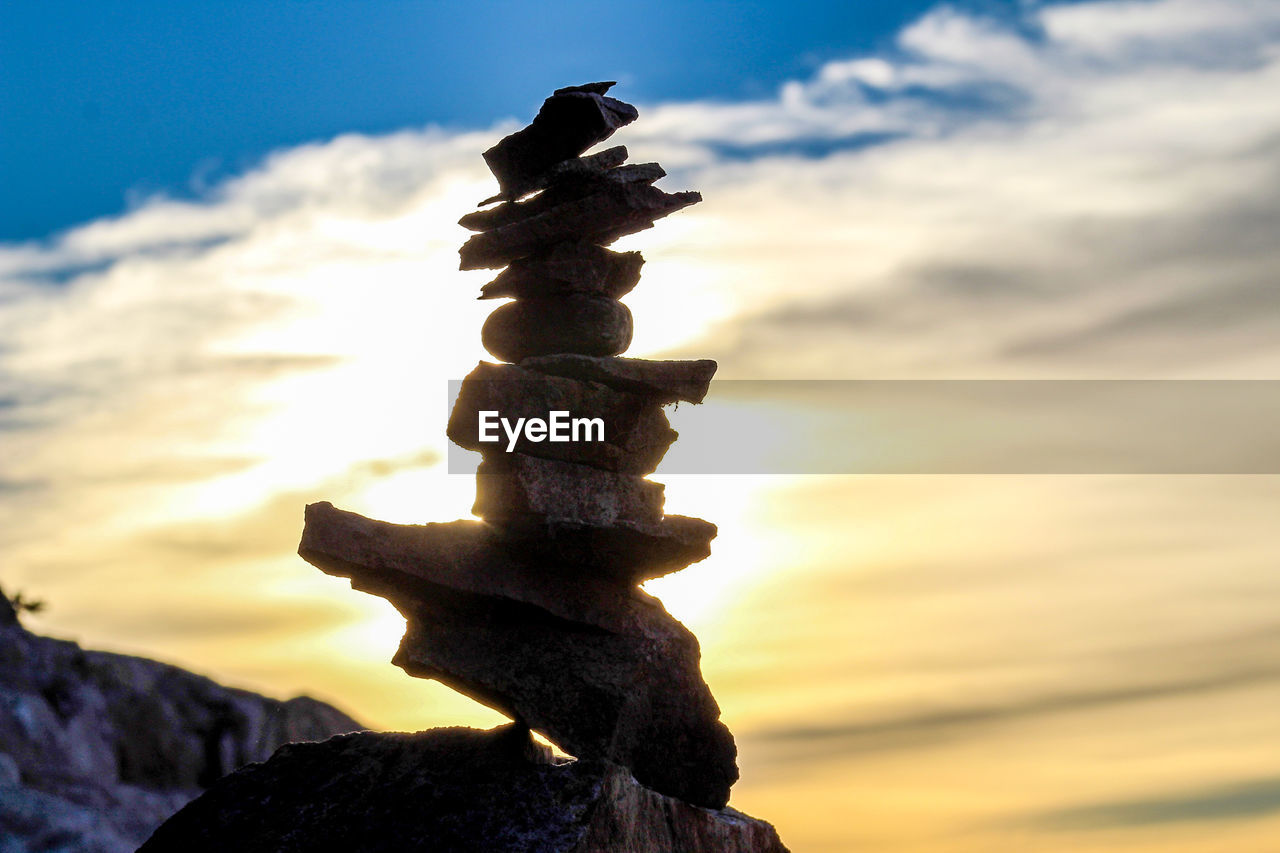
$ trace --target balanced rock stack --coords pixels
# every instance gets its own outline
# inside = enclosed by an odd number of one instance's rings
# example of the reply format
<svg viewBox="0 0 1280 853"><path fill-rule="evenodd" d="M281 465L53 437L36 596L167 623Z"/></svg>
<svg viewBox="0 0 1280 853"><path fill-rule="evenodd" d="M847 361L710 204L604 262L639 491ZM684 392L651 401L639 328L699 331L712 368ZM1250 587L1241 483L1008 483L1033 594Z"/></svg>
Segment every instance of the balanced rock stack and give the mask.
<svg viewBox="0 0 1280 853"><path fill-rule="evenodd" d="M462 269L507 267L482 289L481 298L513 298L492 313L481 332L484 347L505 364L481 363L463 382L448 425L449 439L482 454L474 512L485 520L413 525L379 522L321 503L308 506L299 554L327 573L349 578L354 588L388 598L406 618L408 628L393 662L411 675L438 680L513 718L516 728L469 738L446 728L377 747L378 765L411 749L446 767L430 769L430 790L466 785L496 750L509 750L497 764L513 788L563 785L595 792L585 811L568 795L552 797L561 817L583 824L569 842L529 846L527 833L507 846L491 833L478 850L785 850L771 826L725 807L737 775L735 743L701 674L697 639L638 585L707 557L716 527L700 519L663 515L663 486L647 479L675 438L661 407L676 402L700 403L717 365L711 361L651 361L616 357L630 345L633 318L619 299L637 285L642 260L638 252L616 253L606 245L700 199L696 192L670 194L652 186L664 173L657 164L626 165L622 146L584 157L584 152L638 117L634 107L607 96L610 82L556 90L529 126L484 152L501 191L460 223L477 232L461 249ZM583 433L562 442L529 429L485 441L487 415L510 424L540 420L554 429L556 412L584 422ZM532 729L578 760L532 768ZM350 763L350 747L334 748L333 771ZM477 809L454 800L452 826ZM512 737L526 744L511 754Z"/></svg>

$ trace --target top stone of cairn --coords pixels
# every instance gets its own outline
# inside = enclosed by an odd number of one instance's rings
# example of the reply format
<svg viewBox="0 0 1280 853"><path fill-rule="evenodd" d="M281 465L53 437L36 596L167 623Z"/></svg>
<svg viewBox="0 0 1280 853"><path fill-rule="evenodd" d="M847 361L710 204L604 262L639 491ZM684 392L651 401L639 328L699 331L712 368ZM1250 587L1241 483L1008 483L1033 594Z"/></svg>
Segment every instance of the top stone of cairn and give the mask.
<svg viewBox="0 0 1280 853"><path fill-rule="evenodd" d="M611 80L558 89L546 99L531 125L504 138L482 155L499 183L500 193L491 200L513 200L540 187L540 181L553 166L580 155L638 117L635 107L604 94L615 84Z"/></svg>

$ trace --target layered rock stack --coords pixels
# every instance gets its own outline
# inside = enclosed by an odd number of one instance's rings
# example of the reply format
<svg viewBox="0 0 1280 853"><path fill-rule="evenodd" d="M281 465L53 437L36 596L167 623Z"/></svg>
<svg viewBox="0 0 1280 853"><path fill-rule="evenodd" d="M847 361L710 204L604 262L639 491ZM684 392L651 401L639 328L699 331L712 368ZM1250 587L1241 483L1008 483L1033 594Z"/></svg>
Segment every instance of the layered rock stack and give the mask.
<svg viewBox="0 0 1280 853"><path fill-rule="evenodd" d="M725 807L738 774L734 741L700 672L698 640L638 585L707 557L717 528L707 521L663 514L663 486L647 479L676 437L661 408L668 403L701 403L716 367L713 361L654 361L620 358L632 336L632 316L620 299L638 284L642 260L638 252L612 252L607 245L701 199L697 192L667 193L652 184L665 174L657 164L626 165L625 147L582 156L638 116L634 107L607 96L611 82L556 90L529 126L505 138L484 154L501 191L460 222L475 233L461 249L461 269L505 268L481 290L481 299L511 298L484 322L481 342L502 364L481 363L462 383L447 429L451 441L482 454L473 520L406 526L371 520L323 503L309 505L299 554L327 573L350 578L353 588L387 597L407 619L407 630L393 661L411 675L438 680L514 719L513 730L465 737L449 729L423 733L418 741L378 744L374 753L470 754L469 766L500 754L503 784L538 788L539 804L579 827L571 842L529 846L486 836L485 850L784 850L771 827ZM424 768L434 792L473 784L474 773L446 760L448 770ZM579 760L567 766L530 757L530 729ZM576 797L592 807L572 812L573 796L556 794L546 806L546 789L562 785L594 792ZM486 788L451 813L471 815L494 791ZM329 752L382 764L354 746L332 746ZM288 775L240 783L272 790ZM556 441L556 413L567 438Z"/></svg>

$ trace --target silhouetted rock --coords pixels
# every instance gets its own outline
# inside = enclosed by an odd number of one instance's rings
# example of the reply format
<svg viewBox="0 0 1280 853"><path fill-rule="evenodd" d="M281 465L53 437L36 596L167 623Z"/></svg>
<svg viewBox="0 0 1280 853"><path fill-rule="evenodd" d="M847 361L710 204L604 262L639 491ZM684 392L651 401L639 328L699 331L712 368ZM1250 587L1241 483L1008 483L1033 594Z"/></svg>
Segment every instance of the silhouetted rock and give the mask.
<svg viewBox="0 0 1280 853"><path fill-rule="evenodd" d="M616 522L606 527L554 521L498 528L513 547L521 548L532 559L584 567L634 584L680 570L710 555L710 544L717 534L716 525L702 519L666 514L658 523Z"/></svg>
<svg viewBox="0 0 1280 853"><path fill-rule="evenodd" d="M486 319L481 332L482 343L488 352L503 361L516 362L531 356L564 353L604 356L618 355L630 345L633 329L632 315L624 304L610 299L581 293L561 297L517 300L499 307Z"/></svg>
<svg viewBox="0 0 1280 853"><path fill-rule="evenodd" d="M783 849L766 826L728 814L688 811L689 805L721 809L737 776L735 744L700 673L698 640L636 585L708 557L716 526L701 519L664 515L664 487L642 476L655 469L675 436L661 408L666 403L701 402L716 368L715 362L652 362L614 358L630 346L633 319L619 298L636 286L643 261L638 253L611 252L604 246L702 198L697 192L667 193L652 185L666 173L656 164L625 165L624 147L581 157L586 149L636 117L634 108L605 96L611 82L557 90L530 126L504 139L484 155L501 186L501 204L468 214L459 223L477 232L460 248L461 269L510 267L482 289L481 298L513 297L485 320L480 339L502 365L482 363L464 380L449 421L449 438L482 454L473 509L485 522L393 526L320 504L310 505L299 553L327 573L349 577L354 588L386 597L407 619L407 630L393 661L413 676L436 679L532 728L581 760L622 765L649 791L617 770L598 775L609 794L576 817L581 834L547 842L530 832L558 833L556 816L529 822L528 809L507 810L508 799L526 796L518 769L471 757L470 747L447 734L438 759L452 767L489 766L488 789L471 798L430 800L414 793L410 808L370 801L367 765L317 764L312 775L327 777L343 808L304 811L280 830L251 816L221 838L220 848L268 837L271 850L335 843L353 849L375 837L379 849L453 849L455 827L476 834L457 849L640 850ZM172 838L174 846L226 814L215 809ZM409 787L440 795L451 783L413 778ZM311 814L334 829L311 835ZM355 791L357 811L346 818L347 790ZM393 755L390 781L406 777ZM710 820L692 827L682 821L696 813ZM504 801L498 812L481 805L496 796ZM528 761L527 738L516 751L519 761ZM551 792L560 809L573 797ZM414 818L430 826L417 833Z"/></svg>
<svg viewBox="0 0 1280 853"><path fill-rule="evenodd" d="M629 586L675 571L707 557L717 526L701 519L670 515L650 526L618 523L606 528L566 524L535 524L526 529L503 528L468 520L420 525L400 525L368 519L325 502L308 505L300 555L328 573L352 578L356 588L382 595L382 587L372 588L370 578L389 578L407 586L422 581L469 592L489 594L539 606L562 619L609 627L619 610L617 602Z"/></svg>
<svg viewBox="0 0 1280 853"><path fill-rule="evenodd" d="M592 155L573 158L561 162L531 182L524 192L534 192L560 180L596 175L607 169L621 165L627 159L628 153L625 146L615 146ZM481 202L479 206L485 206L507 198L504 194L500 193Z"/></svg>
<svg viewBox="0 0 1280 853"><path fill-rule="evenodd" d="M489 596L535 606L558 618L617 633L635 632L638 610L648 606L648 598L609 575L551 561L531 560L528 549L511 547L491 525L471 520L415 525L404 525L369 519L326 502L308 505L299 555L328 574L349 578L353 588L393 600L405 593L428 598L437 587Z"/></svg>
<svg viewBox="0 0 1280 853"><path fill-rule="evenodd" d="M514 260L532 255L556 243L572 239L582 239L605 246L622 236L649 228L657 220L700 201L702 196L696 192L667 193L645 183L624 183L609 181L600 183L598 190L587 196L571 200L514 223L473 235L460 250L460 268L464 270L501 267Z"/></svg>
<svg viewBox="0 0 1280 853"><path fill-rule="evenodd" d="M552 412L560 412L567 426L559 431L572 440L554 442L549 434L534 442L521 433L514 446L519 453L581 464L616 472L643 474L652 472L677 436L659 405L647 398L614 390L603 384L544 374L507 364L498 365L482 362L464 380L449 419L447 436L461 447L491 455L505 455L512 445L507 432L493 421L500 415L513 430L520 419L550 420ZM496 442L480 441L480 412L489 412L487 435L499 438ZM599 419L598 428L590 424L573 426L571 419Z"/></svg>
<svg viewBox="0 0 1280 853"><path fill-rule="evenodd" d="M664 486L636 475L614 473L586 466L514 453L486 457L477 470L477 493L473 513L490 522L512 527L541 529L550 523L607 527L619 523L654 525L662 518Z"/></svg>
<svg viewBox="0 0 1280 853"><path fill-rule="evenodd" d="M547 252L514 261L491 282L481 287L481 299L504 298L534 298L571 293L588 293L618 299L633 289L639 281L643 259L639 252L618 253L585 241L568 241L556 244Z"/></svg>
<svg viewBox="0 0 1280 853"><path fill-rule="evenodd" d="M486 731L456 728L415 733L366 733L336 737L323 743L286 746L268 761L229 776L166 823L139 853L307 853L328 848L358 853L421 850L452 853L787 853L772 826L731 809L705 810L644 789L620 767L599 761L559 762L535 746L520 727L510 726Z"/></svg>
<svg viewBox="0 0 1280 853"><path fill-rule="evenodd" d="M459 219L459 224L470 230L482 232L515 224L543 214L563 204L596 193L608 191L611 185L649 185L666 175L665 171L656 163L624 165L611 168L603 168L590 158L579 158L562 164L549 175L547 189L527 201L508 202L495 207L466 214Z"/></svg>
<svg viewBox="0 0 1280 853"><path fill-rule="evenodd" d="M540 177L558 163L578 156L592 146L607 139L617 129L635 120L639 114L633 106L605 95L613 83L601 83L558 90L544 102L537 115L529 126L506 137L484 153L484 159L498 181L502 196L515 199L536 186Z"/></svg>
<svg viewBox="0 0 1280 853"><path fill-rule="evenodd" d="M638 630L626 633L609 632L556 619L541 609L489 596L437 591L420 599L402 595L395 603L409 624L393 662L410 674L440 681L538 731L566 752L580 758L605 758L627 766L639 781L659 792L710 808L722 807L737 776L733 738L719 719L719 709L699 672L699 646L694 636L650 597L648 608L637 609Z"/></svg>
<svg viewBox="0 0 1280 853"><path fill-rule="evenodd" d="M57 850L72 853L111 853L133 851L161 821L219 777L244 764L265 759L280 745L293 740L316 739L362 727L332 707L304 697L283 702L227 687L172 666L141 658L80 649L76 644L34 635L13 622L0 626L0 808L0 850Z"/></svg>
<svg viewBox="0 0 1280 853"><path fill-rule="evenodd" d="M548 374L598 382L619 390L647 397L660 404L683 401L698 404L704 399L717 366L714 360L661 361L627 358L603 358L572 354L557 354L526 358L519 363L520 367Z"/></svg>

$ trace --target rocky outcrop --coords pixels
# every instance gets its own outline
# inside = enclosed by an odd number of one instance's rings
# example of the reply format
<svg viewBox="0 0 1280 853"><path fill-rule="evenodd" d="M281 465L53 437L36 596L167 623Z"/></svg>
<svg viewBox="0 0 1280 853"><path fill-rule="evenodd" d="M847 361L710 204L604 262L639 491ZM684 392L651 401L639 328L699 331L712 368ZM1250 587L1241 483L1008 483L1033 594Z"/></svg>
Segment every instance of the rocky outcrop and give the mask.
<svg viewBox="0 0 1280 853"><path fill-rule="evenodd" d="M248 763L265 760L281 744L302 740L316 740L363 727L332 707L305 697L281 701L226 687L176 667L141 658L82 649L74 643L38 636L22 628L0 595L0 846L0 850L57 850L72 853L122 853L134 850L163 820L220 777Z"/></svg>
<svg viewBox="0 0 1280 853"><path fill-rule="evenodd" d="M298 744L282 748L271 760L224 779L168 821L138 853L302 853L334 848L349 853L422 850L449 853L516 850L525 853L704 853L787 853L772 826L731 809L707 810L659 794L637 783L623 768L604 761L560 761L530 739L523 727L509 726L486 731L452 727L411 734L365 733L337 737L321 744Z"/></svg>

